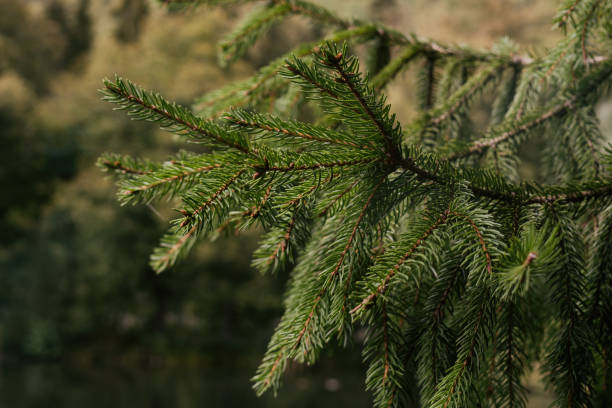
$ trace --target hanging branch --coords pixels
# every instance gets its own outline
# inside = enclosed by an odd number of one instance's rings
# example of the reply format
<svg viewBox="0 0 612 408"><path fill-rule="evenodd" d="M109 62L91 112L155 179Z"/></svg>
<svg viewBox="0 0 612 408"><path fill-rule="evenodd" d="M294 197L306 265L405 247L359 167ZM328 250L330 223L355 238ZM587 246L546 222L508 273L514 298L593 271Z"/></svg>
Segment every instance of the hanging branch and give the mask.
<svg viewBox="0 0 612 408"><path fill-rule="evenodd" d="M135 118L154 122L188 142L203 144L207 153L181 154L162 163L110 154L102 155L98 166L117 177L121 203L147 203L163 197L180 201L179 215L151 257L151 265L159 273L186 255L197 240L228 226L241 231L256 225L264 231L251 265L262 272L289 272L284 311L253 380L256 394L277 389L290 362L313 364L331 340L347 345L355 328L367 329L362 354L367 365L366 388L373 393L375 406L419 406L432 408L471 407L486 402L502 407L525 407L526 392L522 384L525 368L539 359L560 407L588 407L602 400L611 365L612 337L606 334L612 286L607 278L612 192L612 151L606 148L592 107L610 90L611 55L590 56L587 46L608 51L605 33L611 7L599 0L566 0L555 21L568 36L538 58L523 56L510 41L500 41L491 51L446 45L375 24L343 19L323 7L301 0L273 0L256 9L222 46L228 61L242 54L274 24L291 15L303 15L329 29L324 39L302 45L257 71L253 77L208 94L196 103L196 111L207 119L121 78L104 81L103 97ZM404 130L381 92L410 62L425 59L422 106L426 110ZM558 145L542 156L541 183L518 181L519 147L525 140L537 137L546 145ZM480 122L472 119L475 99L495 93L487 131L475 132ZM362 44L375 57L370 80L346 41ZM295 105L310 108L294 118ZM538 353L546 340L546 355ZM300 120L313 115L313 124Z"/></svg>

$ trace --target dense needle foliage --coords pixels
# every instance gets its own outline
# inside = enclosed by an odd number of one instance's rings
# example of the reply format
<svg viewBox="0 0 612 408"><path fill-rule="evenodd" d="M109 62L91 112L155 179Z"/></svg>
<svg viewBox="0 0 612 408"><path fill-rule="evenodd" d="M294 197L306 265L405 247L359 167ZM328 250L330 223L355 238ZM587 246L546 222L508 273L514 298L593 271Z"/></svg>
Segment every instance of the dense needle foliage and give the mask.
<svg viewBox="0 0 612 408"><path fill-rule="evenodd" d="M490 51L454 47L403 34L377 24L343 20L322 7L300 0L273 0L259 6L220 45L220 61L226 65L246 53L251 45L277 22L295 13L311 19L329 33L320 41L302 45L260 69L253 77L203 96L191 111L121 78L104 81L103 97L137 119L153 121L186 141L207 146L207 154L184 153L163 163L111 154L100 157L99 165L117 175L121 204L147 203L164 197L181 199L179 214L151 258L151 266L161 273L183 257L198 239L223 231L259 227L265 231L252 263L261 272L291 271L283 315L253 381L257 394L279 387L284 371L292 361L313 364L328 342L349 343L356 328L367 328L362 354L368 365L366 384L377 406L433 407L524 407L526 403L525 372L539 362L560 407L610 406L612 340L610 326L612 311L612 152L599 130L594 105L610 91L612 68L612 3L594 0L564 1L554 23L567 34L560 43L541 56L523 56L506 40ZM418 118L401 126L383 96L383 88L411 63L420 66ZM526 141L540 140L539 183L518 180L519 150ZM487 128L479 131L471 116L473 104L485 94L495 94ZM360 43L370 54L368 67L362 71L353 50ZM305 123L305 110L317 119Z"/></svg>

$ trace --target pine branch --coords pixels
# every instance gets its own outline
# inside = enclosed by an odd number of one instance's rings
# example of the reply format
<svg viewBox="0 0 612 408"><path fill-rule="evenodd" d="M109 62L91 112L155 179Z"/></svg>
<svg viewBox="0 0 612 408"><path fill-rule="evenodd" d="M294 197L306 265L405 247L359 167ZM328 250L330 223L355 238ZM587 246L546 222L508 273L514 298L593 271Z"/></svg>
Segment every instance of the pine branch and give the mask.
<svg viewBox="0 0 612 408"><path fill-rule="evenodd" d="M487 135L473 143L471 147L466 150L451 155L447 158L452 161L472 155L482 153L486 150L513 139L542 124L556 117L568 114L572 110L588 102L587 97L605 82L612 73L612 64L605 62L600 64L597 70L582 79L575 89L572 89L572 94L547 108L542 112L534 112L522 117L516 124L515 118L509 118L494 129L489 131Z"/></svg>
<svg viewBox="0 0 612 408"><path fill-rule="evenodd" d="M392 81L399 72L408 64L423 52L420 48L414 45L409 45L394 59L387 64L371 80L371 86L375 89L379 90L384 88L388 83Z"/></svg>
<svg viewBox="0 0 612 408"><path fill-rule="evenodd" d="M584 242L567 217L555 207L551 207L548 216L559 224L559 247L562 257L560 271L551 271L547 278L552 290L552 300L558 308L557 315L561 326L552 339L551 347L546 357L547 380L555 387L557 398L557 404L562 407L568 407L589 406L589 391L593 377L591 355L589 351L592 346L589 335L585 326L584 313L582 302L582 292L586 289L585 284L584 257L585 251Z"/></svg>
<svg viewBox="0 0 612 408"><path fill-rule="evenodd" d="M377 282L368 292L367 296L363 297L359 304L350 311L351 315L356 316L361 313L377 298L383 295L387 289L392 278L399 272L401 268L415 253L439 227L445 223L451 210L446 208L434 221L427 225L422 227L420 231L413 235L406 236L393 248L387 250L381 259L377 263L370 273L371 279ZM366 284L366 289L370 286ZM391 268L387 268L390 264Z"/></svg>
<svg viewBox="0 0 612 408"><path fill-rule="evenodd" d="M98 160L96 164L104 171L109 171L121 176L125 175L126 176L143 175L149 173L158 167L151 162L146 160L138 160L128 156L123 156L111 153L103 153Z"/></svg>
<svg viewBox="0 0 612 408"><path fill-rule="evenodd" d="M197 100L194 106L196 112L205 117L215 117L223 113L230 108L234 108L251 104L269 94L277 92L286 87L286 82L278 80L277 74L284 68L287 59L293 56L298 57L305 57L319 50L321 44L327 41L339 42L351 40L358 43L366 41L378 35L378 27L372 24L368 24L333 33L321 40L300 45L284 55L272 61L261 69L252 77L241 82L229 84L225 87L207 94Z"/></svg>
<svg viewBox="0 0 612 408"><path fill-rule="evenodd" d="M347 51L345 46L342 51L334 52L338 50L331 47L328 51L325 62L335 69L340 74L341 82L347 86L364 113L375 126L380 134L385 140L387 152L391 157L395 158L399 157L398 138L397 133L401 134L394 122L394 118L389 118L385 113L381 114L380 110L384 102L376 100L372 91L364 87L357 73L358 69L352 62L343 58Z"/></svg>
<svg viewBox="0 0 612 408"><path fill-rule="evenodd" d="M311 203L296 202L292 211L282 217L277 221L277 225L264 235L259 247L253 255L253 259L251 265L262 273L275 273L285 268L290 264L295 263L300 249L304 247L310 237L311 219Z"/></svg>
<svg viewBox="0 0 612 408"><path fill-rule="evenodd" d="M449 369L447 374L438 384L435 392L429 403L430 408L464 407L468 398L467 388L469 384L471 372L475 370L479 360L478 356L483 353L491 323L492 307L488 290L478 287L474 287L469 289L466 295L467 301L466 322L463 332L458 340L458 348L457 359L454 365Z"/></svg>
<svg viewBox="0 0 612 408"><path fill-rule="evenodd" d="M402 388L400 384L400 380L404 373L402 361L398 350L403 343L403 336L398 323L402 318L401 312L394 310L392 314L389 306L383 303L372 316L368 336L366 340L363 352L364 360L369 363L366 375L366 390L373 392L374 396L374 406L387 408L393 406L397 406Z"/></svg>
<svg viewBox="0 0 612 408"><path fill-rule="evenodd" d="M128 110L128 114L138 119L157 122L161 127L174 133L200 143L204 142L216 147L221 146L233 148L248 154L249 148L245 140L239 135L227 132L212 122L206 122L196 117L186 109L176 104L168 102L159 95L151 92L145 91L129 81L116 77L114 82L108 80L104 81L105 88L101 91L105 100L119 105L119 109Z"/></svg>
<svg viewBox="0 0 612 408"><path fill-rule="evenodd" d="M228 121L233 124L239 129L245 130L265 140L272 137L275 144L299 147L310 147L314 149L320 149L320 143L313 142L319 142L362 149L373 150L370 146L362 144L367 140L356 139L353 135L346 134L328 129L293 121L285 121L279 118L270 116L265 116L244 111L235 111L224 117ZM303 143L305 139L308 143Z"/></svg>
<svg viewBox="0 0 612 408"><path fill-rule="evenodd" d="M453 308L456 298L463 292L466 278L465 271L457 265L460 263L458 257L453 253L436 268L437 276L429 292L428 297L423 308L422 317L424 329L419 338L418 360L418 376L421 387L421 399L424 407L432 397L436 386L453 362L455 349L455 332L448 326L449 314L452 314Z"/></svg>
<svg viewBox="0 0 612 408"><path fill-rule="evenodd" d="M322 297L325 293L329 284L339 272L349 251L359 229L361 223L377 191L385 180L386 176L374 186L374 187L371 193L368 197L359 214L346 243L333 269L326 279L326 282L313 302L312 308L292 348L293 351L299 346L303 338L310 326L311 320Z"/></svg>
<svg viewBox="0 0 612 408"><path fill-rule="evenodd" d="M278 2L269 4L252 13L248 14L246 19L240 25L237 29L223 39L219 45L219 59L222 66L224 66L243 56L256 41L275 24L292 12L292 8L288 2Z"/></svg>
<svg viewBox="0 0 612 408"><path fill-rule="evenodd" d="M123 204L130 203L149 203L154 199L158 199L167 196L171 198L180 193L187 191L196 184L203 181L206 174L220 168L225 164L245 159L244 157L234 154L227 154L224 156L198 156L188 159L165 164L159 168L143 174L123 179L118 184L119 188L118 197Z"/></svg>
<svg viewBox="0 0 612 408"><path fill-rule="evenodd" d="M479 74L475 75L471 78L441 105L435 108L428 116L430 117L428 125L437 126L442 122L453 116L461 107L466 105L476 93L480 92L485 86L499 74L500 65L494 63L485 68Z"/></svg>
<svg viewBox="0 0 612 408"><path fill-rule="evenodd" d="M251 15L223 46L229 60L242 54L275 23L291 15L303 15L334 30L325 40L304 44L258 71L253 77L202 97L198 112L217 121L201 119L188 110L119 78L105 82L104 97L139 119L151 121L189 141L207 144L207 154L180 155L164 164L105 154L98 165L119 178L119 194L124 204L174 196L182 200L182 212L151 257L151 266L160 271L174 264L200 238L220 229L244 230L257 225L265 230L252 264L262 272L290 270L284 312L253 381L257 394L278 386L291 360L312 365L332 338L346 346L356 326L368 328L363 354L368 366L365 387L373 392L376 406L413 406L418 399L431 408L477 406L490 403L500 407L525 407L524 370L537 359L546 332L546 378L556 393L559 407L588 407L606 396L597 394L608 381L612 343L606 316L611 312L612 285L608 280L609 213L612 202L612 152L607 151L592 107L609 89L612 62L607 55L591 57L589 48L607 50L607 25L612 8L600 0L567 0L557 17L557 25L574 29L556 46L538 58L521 56L510 42L502 41L489 51L450 46L371 24L341 18L322 7L303 0L273 0ZM425 58L423 114L403 132L380 90L417 57ZM519 145L538 134L551 148L543 156L542 184L518 181ZM478 134L479 121L472 121L471 105L486 89L496 93L487 131ZM347 41L364 44L374 57L368 67L375 76L372 81L360 71L358 58L349 54ZM306 102L315 124L291 119ZM394 46L402 47L391 61ZM488 87L499 78L500 87ZM485 167L494 163L496 172Z"/></svg>

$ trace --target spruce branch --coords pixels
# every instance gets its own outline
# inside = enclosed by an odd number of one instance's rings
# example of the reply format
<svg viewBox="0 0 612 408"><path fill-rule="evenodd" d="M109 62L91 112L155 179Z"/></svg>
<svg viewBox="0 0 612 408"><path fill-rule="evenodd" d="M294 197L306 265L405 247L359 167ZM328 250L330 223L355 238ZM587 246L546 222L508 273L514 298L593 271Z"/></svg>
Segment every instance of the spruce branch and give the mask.
<svg viewBox="0 0 612 408"><path fill-rule="evenodd" d="M348 29L352 24L349 22L341 19L327 9L308 2L297 0L276 0L264 6L255 12L250 13L240 26L223 40L219 43L220 51L219 56L222 66L232 62L246 53L251 46L266 32L275 24L279 22L289 15L301 15L306 16L318 22L335 26L344 29Z"/></svg>
<svg viewBox="0 0 612 408"><path fill-rule="evenodd" d="M285 3L289 5L292 12L298 15L304 15L309 17L313 20L321 23L337 27L343 29L347 29L354 25L355 23L341 18L329 10L311 2L299 0L273 0L278 3Z"/></svg>
<svg viewBox="0 0 612 408"><path fill-rule="evenodd" d="M549 192L541 195L535 195L529 198L525 202L526 204L539 203L541 204L557 202L576 203L582 202L586 200L605 198L612 195L612 181L609 180L605 181L587 182L582 185L558 187L549 189Z"/></svg>
<svg viewBox="0 0 612 408"><path fill-rule="evenodd" d="M265 97L269 94L280 91L286 87L286 82L278 80L277 74L286 66L286 60L292 57L306 57L320 49L320 45L326 41L339 42L351 40L360 43L368 40L378 35L378 27L373 24L365 24L330 34L321 40L300 45L263 67L250 78L239 82L230 84L223 88L206 94L197 100L193 109L200 115L206 117L215 117L220 115L230 108L245 106Z"/></svg>
<svg viewBox="0 0 612 408"><path fill-rule="evenodd" d="M418 366L418 376L421 387L421 396L422 406L426 405L433 395L437 384L444 376L448 367L452 366L455 343L455 332L449 325L449 316L452 312L458 297L464 290L465 281L467 277L464 269L458 266L459 260L455 252L440 263L436 269L437 277L430 290L423 308L422 320L423 330L419 339L417 360ZM452 251L447 245L446 250Z"/></svg>
<svg viewBox="0 0 612 408"><path fill-rule="evenodd" d="M319 216L324 216L329 215L330 211L338 202L340 200L352 190L361 180L357 179L344 189L340 193L335 195L332 200L327 203L324 208L319 211Z"/></svg>
<svg viewBox="0 0 612 408"><path fill-rule="evenodd" d="M300 344L310 325L314 313L321 299L325 292L328 285L339 272L350 249L366 213L371 204L376 193L386 179L386 174L373 188L358 216L348 237L348 239L333 269L326 279L326 283L325 283L313 302L312 308L301 330L300 331L294 344L292 350L296 349Z"/></svg>
<svg viewBox="0 0 612 408"><path fill-rule="evenodd" d="M393 158L399 157L400 153L398 146L399 139L398 134L401 134L394 117L388 117L383 107L385 102L381 100L376 100L372 90L367 88L363 82L359 79L358 68L355 66L357 59L352 60L345 57L347 50L346 44L341 51L332 47L325 50L326 52L324 63L328 64L336 70L340 76L336 81L341 82L347 86L363 112L375 126L380 134L385 139L387 153Z"/></svg>
<svg viewBox="0 0 612 408"><path fill-rule="evenodd" d="M158 199L167 196L171 198L182 192L186 191L199 182L205 174L221 167L232 160L240 160L244 158L236 154L216 157L199 156L173 163L169 162L159 168L149 172L121 180L118 184L118 197L123 204L130 203L149 203L154 199Z"/></svg>
<svg viewBox="0 0 612 408"><path fill-rule="evenodd" d="M213 203L217 202L222 195L227 192L229 187L245 173L246 169L245 168L241 168L231 175L222 185L202 202L200 200L203 195L205 196L208 194L201 194L205 191L200 192L196 190L195 194L185 195L182 200L187 204L187 209L182 211L184 218L181 224L181 228L193 223L200 226L201 225L198 221L202 218L204 211L208 209Z"/></svg>
<svg viewBox="0 0 612 408"><path fill-rule="evenodd" d="M500 63L493 63L484 69L479 74L475 75L462 86L441 105L435 108L427 115L431 118L428 123L433 126L437 126L442 122L454 115L460 107L465 106L475 94L482 90L485 86L499 74L500 67Z"/></svg>
<svg viewBox="0 0 612 408"><path fill-rule="evenodd" d="M496 330L497 350L494 361L497 365L503 367L496 376L495 392L494 399L496 406L512 408L525 408L527 401L527 388L522 384L527 358L525 351L526 343L523 327L529 327L530 323L525 315L525 306L519 303L503 302L498 306L498 317Z"/></svg>
<svg viewBox="0 0 612 408"><path fill-rule="evenodd" d="M350 223L343 218L330 217L310 242L298 267L290 285L287 308L254 380L256 389L259 393L279 383L281 373L277 370L286 366L286 361L290 359L312 363L323 345L328 339L322 332L321 325L326 326L325 333L337 332L343 324L344 315L340 313L329 316L323 315L329 302L337 302L339 308L342 305L346 260L355 261L355 257L366 256L365 252L353 252L352 248L364 239L362 235L368 231L365 224L370 225L379 215L371 206L380 206L379 199L384 195L378 194L387 178L386 173L383 178L370 179L371 183L364 183L358 195L350 205Z"/></svg>
<svg viewBox="0 0 612 408"><path fill-rule="evenodd" d="M391 280L400 270L400 269L440 226L445 223L450 212L450 208L447 208L429 225L417 234L404 237L395 247L390 250L386 250L384 255L377 263L371 273L371 275L377 282L369 292L354 308L350 310L351 315L356 316L369 306L375 299L384 294L389 285ZM387 271L386 266L391 266ZM376 279L380 276L383 279Z"/></svg>
<svg viewBox="0 0 612 408"><path fill-rule="evenodd" d="M316 92L314 98L318 100L332 111L336 111L343 120L345 125L351 128L354 134L362 135L371 141L383 143L386 156L395 160L400 156L399 143L401 136L401 130L394 116L389 114L389 108L385 103L385 99L376 95L361 76L357 59L351 56L347 56L347 47L345 43L342 48L332 43L326 43L315 56L314 64L309 66L298 58L288 62L285 76Z"/></svg>
<svg viewBox="0 0 612 408"><path fill-rule="evenodd" d="M388 83L392 81L399 72L408 64L424 51L415 45L408 45L396 58L391 61L372 78L371 82L371 86L375 89L379 90L384 88Z"/></svg>
<svg viewBox="0 0 612 408"><path fill-rule="evenodd" d="M567 23L571 18L581 0L571 0L568 4L563 7L561 7L558 13L553 20L557 27L562 29L566 32Z"/></svg>
<svg viewBox="0 0 612 408"><path fill-rule="evenodd" d="M129 115L141 120L153 121L159 123L161 127L178 135L200 143L206 141L213 146L223 146L233 148L246 153L250 153L247 143L241 136L227 132L212 122L203 121L181 106L167 101L158 94L143 90L128 80L116 77L114 81L104 80L105 88L101 91L104 96L104 100L117 104L121 110L127 110Z"/></svg>
<svg viewBox="0 0 612 408"><path fill-rule="evenodd" d="M186 253L194 244L194 237L197 233L198 224L194 224L191 228L184 233L179 235L175 233L171 232L167 234L161 239L160 246L154 250L150 258L150 266L158 273L160 273L176 263L180 256Z"/></svg>
<svg viewBox="0 0 612 408"><path fill-rule="evenodd" d="M103 153L98 160L96 164L104 171L112 172L118 175L123 175L130 176L147 174L157 167L153 163L146 160L139 160L128 156L124 156L111 153Z"/></svg>
<svg viewBox="0 0 612 408"><path fill-rule="evenodd" d="M558 263L559 255L557 235L555 229L551 232L546 228L537 231L534 223L524 226L519 236L512 239L506 254L500 261L500 272L495 276L499 283L497 287L497 294L503 300L513 302L516 296L524 297L538 275L543 275L545 271L559 267Z"/></svg>
<svg viewBox="0 0 612 408"><path fill-rule="evenodd" d="M438 58L437 54L433 53L425 54L425 59L418 75L418 82L417 97L419 108L423 111L428 111L433 107L434 101L435 88L437 84L436 65Z"/></svg>
<svg viewBox="0 0 612 408"><path fill-rule="evenodd" d="M273 186L274 185L268 185L270 186L266 189L264 194L260 202L259 202L257 206L252 207L250 211L245 212L244 215L247 215L252 218L256 218L261 214L264 207L268 202L272 194Z"/></svg>
<svg viewBox="0 0 612 408"><path fill-rule="evenodd" d="M589 406L589 391L593 377L592 357L589 352L590 343L584 316L585 312L582 293L586 290L585 273L585 248L583 239L562 210L553 206L549 208L548 217L551 221L556 221L559 226L559 249L562 255L559 272L553 270L548 272L547 280L552 289L552 300L557 307L557 317L560 322L560 329L553 336L550 343L555 345L550 348L546 358L547 379L555 388L557 392L557 403L562 407Z"/></svg>
<svg viewBox="0 0 612 408"><path fill-rule="evenodd" d="M464 407L468 398L468 389L471 373L479 361L478 355L482 354L487 342L487 334L491 325L492 306L489 301L490 295L487 289L475 287L466 292L468 301L466 323L462 333L458 340L457 359L446 375L438 384L428 406L434 408Z"/></svg>
<svg viewBox="0 0 612 408"><path fill-rule="evenodd" d="M299 172L307 170L330 169L336 167L348 167L374 163L383 161L380 157L376 156L359 159L339 161L323 162L319 162L311 164L295 164L295 162L291 162L287 165L275 166L268 166L261 168L266 171L279 172Z"/></svg>
<svg viewBox="0 0 612 408"><path fill-rule="evenodd" d="M502 122L504 118L510 109L514 98L517 92L517 89L520 82L520 78L525 74L520 66L512 66L508 71L510 71L506 78L502 79L502 82L499 87L498 94L493 104L491 115L490 125L493 126L497 125Z"/></svg>
<svg viewBox="0 0 612 408"><path fill-rule="evenodd" d="M275 273L293 263L296 262L299 250L304 246L310 237L310 232L312 217L311 211L312 203L299 201L293 204L292 211L282 215L275 226L266 233L263 238L259 247L253 255L252 266L263 273L271 272Z"/></svg>
<svg viewBox="0 0 612 408"><path fill-rule="evenodd" d="M588 29L589 26L594 23L593 19L596 14L596 10L600 7L601 0L597 0L591 3L582 24L580 35L580 44L582 53L582 57L584 65L588 65L588 58L586 46L587 38L589 32Z"/></svg>
<svg viewBox="0 0 612 408"><path fill-rule="evenodd" d="M151 256L151 267L159 273L175 264L178 259L186 254L194 244L196 239L204 233L208 233L212 231L228 217L228 195L236 181L246 172L246 167L235 168L228 167L219 169L218 177L205 184L196 186L189 192L182 195L182 200L185 206L181 211L183 217L174 221L174 225L162 239L160 243Z"/></svg>
<svg viewBox="0 0 612 408"><path fill-rule="evenodd" d="M462 152L456 153L447 158L452 161L467 157L476 154L481 154L488 149L494 148L498 145L527 132L531 129L540 125L557 116L565 114L568 110L572 108L577 98L573 97L570 99L558 104L547 110L543 114L523 116L521 124L503 132L496 136L491 138L486 137L480 140L475 141L468 149ZM503 123L500 128L504 125Z"/></svg>
<svg viewBox="0 0 612 408"><path fill-rule="evenodd" d="M456 211L452 211L449 215L465 220L473 231L476 236L481 247L486 260L486 269L489 275L493 274L492 273L492 258L482 233L480 229L469 215L461 213Z"/></svg>
<svg viewBox="0 0 612 408"><path fill-rule="evenodd" d="M612 342L606 317L611 312L612 284L608 280L612 153L606 149L592 106L608 92L612 65L608 55L590 56L606 48L610 7L599 0L566 0L557 18L557 26L572 28L559 44L538 58L522 56L508 40L487 51L451 46L412 35L404 35L380 25L340 18L325 8L302 0L273 0L251 14L224 45L229 60L243 54L272 25L291 15L303 15L332 30L324 39L301 45L258 71L253 77L205 95L195 109L210 121L120 78L105 82L104 97L138 119L153 121L188 141L206 144L207 154L182 154L162 164L108 154L100 158L99 166L118 177L120 201L145 203L165 197L181 200L179 216L152 255L151 264L158 272L171 266L201 238L220 229L246 230L258 224L264 231L251 265L263 273L290 270L284 312L253 380L257 395L271 388L276 392L290 361L312 364L332 339L346 346L357 326L367 328L362 357L368 365L365 387L373 392L375 406L465 407L487 402L500 407L525 407L526 392L522 382L526 366L543 359L547 378L562 407L594 405L609 372ZM404 131L380 91L412 61L423 61L423 114ZM542 183L518 181L519 145L538 135L550 148L543 157ZM475 99L495 92L488 129L479 134L472 112ZM349 51L349 43L363 43L375 58L369 65L372 81ZM314 123L299 121L297 106L313 108ZM546 357L537 353L546 344Z"/></svg>
<svg viewBox="0 0 612 408"><path fill-rule="evenodd" d="M237 128L245 130L265 140L276 135L274 141L281 144L296 147L301 146L299 138L313 143L304 143L303 147L320 148L320 143L313 142L319 142L355 148L372 150L370 146L353 141L355 139L353 135L346 134L328 129L293 121L285 121L277 117L260 115L244 111L234 111L223 118L229 122L237 126Z"/></svg>
<svg viewBox="0 0 612 408"><path fill-rule="evenodd" d="M281 20L292 11L291 6L286 2L277 2L261 7L258 11L248 14L246 20L241 23L239 27L219 43L219 62L224 66L243 56L248 50L264 33L268 31L273 24Z"/></svg>
<svg viewBox="0 0 612 408"><path fill-rule="evenodd" d="M403 343L403 336L399 325L403 315L400 310L396 310L390 305L383 303L372 315L369 331L365 344L363 352L364 361L369 363L366 375L366 389L374 393L374 406L384 408L398 405L400 394L403 391L399 381L404 374L402 360L399 350Z"/></svg>
<svg viewBox="0 0 612 408"><path fill-rule="evenodd" d="M594 92L609 80L610 75L612 75L612 64L608 62L602 62L594 72L586 76L577 84L575 88L568 90L569 96L562 95L561 100L551 105L542 111L530 113L521 117L517 124L516 118L510 117L490 131L482 138L476 141L466 150L448 156L448 159L452 161L467 157L476 154L480 154L488 149L493 148L502 143L512 140L518 136L524 134L533 128L537 127L556 117L568 114L572 110L589 102L589 95Z"/></svg>

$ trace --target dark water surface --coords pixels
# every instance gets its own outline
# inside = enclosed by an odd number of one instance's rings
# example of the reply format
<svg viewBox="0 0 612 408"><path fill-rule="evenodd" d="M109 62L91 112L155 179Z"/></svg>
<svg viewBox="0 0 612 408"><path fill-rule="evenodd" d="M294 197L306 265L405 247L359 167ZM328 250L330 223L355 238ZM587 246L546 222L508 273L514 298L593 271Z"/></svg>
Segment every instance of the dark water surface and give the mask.
<svg viewBox="0 0 612 408"><path fill-rule="evenodd" d="M0 408L15 408L61 407L70 408L141 408L174 407L178 408L199 407L328 407L350 406L358 408L370 406L370 396L363 391L363 378L361 372L345 372L331 376L326 373L303 369L289 375L277 398L270 393L258 399L252 390L249 378L253 371L243 370L238 371L216 370L212 367L202 368L178 365L171 367L143 368L127 367L87 367L62 364L4 364L0 367Z"/></svg>
<svg viewBox="0 0 612 408"><path fill-rule="evenodd" d="M254 373L258 360L247 358L237 363L227 356L222 366L211 362L195 364L188 361L171 361L165 364L153 363L147 367L136 364L118 363L97 365L90 364L28 363L0 362L0 408L47 408L51 407L70 408L126 408L257 407L276 408L345 407L358 408L371 406L371 396L364 391L364 367L353 359L342 358L338 361L331 358L324 358L314 367L310 368L301 366L290 368L277 397L270 392L258 398L251 388L250 376ZM546 408L553 402L552 396L544 390L539 373L535 370L525 380L528 391L528 408Z"/></svg>

